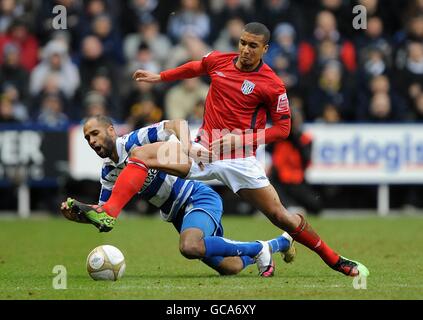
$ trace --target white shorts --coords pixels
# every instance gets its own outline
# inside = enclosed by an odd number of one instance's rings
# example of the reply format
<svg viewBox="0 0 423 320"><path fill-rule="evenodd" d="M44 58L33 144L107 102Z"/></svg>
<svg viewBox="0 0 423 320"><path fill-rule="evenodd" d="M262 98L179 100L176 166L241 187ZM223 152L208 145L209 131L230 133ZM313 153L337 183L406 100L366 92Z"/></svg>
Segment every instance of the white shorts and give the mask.
<svg viewBox="0 0 423 320"><path fill-rule="evenodd" d="M205 164L204 170L201 170L198 164L193 161L190 171L186 178L187 179L192 180L207 181L216 179L226 185L235 193L242 189L258 189L269 186L270 184L263 167L259 161L253 156L245 158L229 159L220 160L210 163Z"/></svg>

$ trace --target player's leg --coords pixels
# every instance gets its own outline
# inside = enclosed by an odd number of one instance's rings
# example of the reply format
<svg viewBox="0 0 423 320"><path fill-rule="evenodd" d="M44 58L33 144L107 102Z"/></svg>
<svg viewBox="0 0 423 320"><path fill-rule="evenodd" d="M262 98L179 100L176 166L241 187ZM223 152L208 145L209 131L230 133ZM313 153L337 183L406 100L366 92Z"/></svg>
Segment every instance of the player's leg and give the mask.
<svg viewBox="0 0 423 320"><path fill-rule="evenodd" d="M127 165L119 175L113 188L112 193L109 199L103 206L104 211L113 217L117 217L125 205L129 202L131 198L141 190L147 176L148 169L155 169L166 172L172 175L183 177L187 175L191 167L191 160L181 151L181 146L179 142L157 142L159 143L149 144L135 148L131 151L130 158Z"/></svg>
<svg viewBox="0 0 423 320"><path fill-rule="evenodd" d="M296 214L289 214L282 204L273 186L270 185L259 189L242 189L237 192L241 197L252 204L256 208L264 213L274 225L288 232L294 240L302 244L318 254L327 265L334 269L347 275L354 276L359 274L367 275L368 271L366 267L359 263L346 259L342 257L328 246L312 228L302 215Z"/></svg>
<svg viewBox="0 0 423 320"><path fill-rule="evenodd" d="M195 190L190 198L188 206L189 210L183 219L180 243L180 250L183 255L188 258L205 258L207 262L217 268L221 268L220 264L215 264L217 257L231 257L240 256L243 261L243 269L252 262L247 257L257 260L260 274L267 276L273 274L274 268L271 257L271 252L285 252L291 247L291 243L289 235L284 235L266 242L262 241L242 242L223 238L223 228L221 225L221 218L223 209L221 199L217 193L207 186L202 184L196 184ZM261 266L259 262L262 260L266 262Z"/></svg>
<svg viewBox="0 0 423 320"><path fill-rule="evenodd" d="M239 273L247 266L254 263L254 259L250 257L244 257L238 256L228 257L220 256L206 257L206 248L204 239L222 231L208 214L201 210L194 210L183 218L181 226L175 225L180 233L179 249L182 255L188 259L201 259L206 264L218 272L222 275L234 275Z"/></svg>
<svg viewBox="0 0 423 320"><path fill-rule="evenodd" d="M170 174L183 177L187 175L191 167L191 163L188 157L184 157L182 152L180 143L176 142L157 142L159 143L150 144L135 148L131 152L128 164L119 175L113 188L112 194L107 202L102 207L110 216L117 217L123 208L135 194L139 192L144 184L147 174L149 168L165 171Z"/></svg>
<svg viewBox="0 0 423 320"><path fill-rule="evenodd" d="M77 201L73 201L73 207L78 210L84 213L90 220L94 224L102 231L109 231L112 229L116 219L125 205L129 202L132 197L140 191L148 175L148 168L161 170L170 174L183 177L187 175L191 167L191 162L189 158L184 155L179 142L157 142L159 143L150 144L135 148L132 151L127 165L118 176L108 201L102 206L84 204Z"/></svg>

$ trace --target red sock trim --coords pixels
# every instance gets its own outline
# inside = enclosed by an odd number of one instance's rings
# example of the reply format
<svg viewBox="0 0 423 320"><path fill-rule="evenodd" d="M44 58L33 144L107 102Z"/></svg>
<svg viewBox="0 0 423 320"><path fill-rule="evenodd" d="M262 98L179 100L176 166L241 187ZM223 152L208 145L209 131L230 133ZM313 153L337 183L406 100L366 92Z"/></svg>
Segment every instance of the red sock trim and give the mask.
<svg viewBox="0 0 423 320"><path fill-rule="evenodd" d="M129 158L128 160L128 164L133 164L137 165L141 168L147 171L148 171L149 167L142 161L136 158Z"/></svg>

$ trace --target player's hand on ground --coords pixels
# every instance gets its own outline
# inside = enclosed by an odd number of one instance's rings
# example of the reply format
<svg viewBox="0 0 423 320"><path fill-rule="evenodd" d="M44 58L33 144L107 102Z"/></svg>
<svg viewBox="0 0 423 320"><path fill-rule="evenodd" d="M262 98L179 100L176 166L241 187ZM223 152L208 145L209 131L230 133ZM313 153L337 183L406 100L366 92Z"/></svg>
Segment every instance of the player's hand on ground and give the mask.
<svg viewBox="0 0 423 320"><path fill-rule="evenodd" d="M160 74L157 74L146 70L138 69L133 75L133 80L140 82L156 83L161 81L161 77Z"/></svg>
<svg viewBox="0 0 423 320"><path fill-rule="evenodd" d="M212 143L210 146L210 152L211 150L214 154L221 155L225 156L230 158L232 152L243 147L243 137L242 135L232 134L227 134L221 138L214 141Z"/></svg>

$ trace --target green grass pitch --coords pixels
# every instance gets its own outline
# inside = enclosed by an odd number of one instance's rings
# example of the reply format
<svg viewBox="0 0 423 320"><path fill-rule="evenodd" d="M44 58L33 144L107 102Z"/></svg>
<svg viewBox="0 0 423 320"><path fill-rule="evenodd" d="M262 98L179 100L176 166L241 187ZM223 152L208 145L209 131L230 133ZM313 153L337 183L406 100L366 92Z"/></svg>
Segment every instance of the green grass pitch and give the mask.
<svg viewBox="0 0 423 320"><path fill-rule="evenodd" d="M197 260L188 260L182 257L178 250L178 235L172 225L154 217L120 219L112 232L105 234L98 233L93 226L76 224L61 218L33 218L28 220L0 219L0 299L176 299L180 300L191 299L255 299L277 300L288 299L423 299L423 217L396 217L380 218L374 216L350 218L309 218L314 227L331 246L347 257L363 262L370 269L370 276L367 280L367 290L354 290L352 278L346 277L328 268L317 255L297 243L298 256L292 265L284 264L279 255L275 255L276 271L274 278L259 278L255 264L250 266L237 276L222 277ZM105 282L93 281L88 275L85 268L86 257L93 248L102 244L116 245L125 255L127 267L124 277L117 282ZM225 237L242 241L273 238L279 234L278 230L263 217L238 217L224 216ZM67 290L56 290L52 288L53 278L57 275L52 272L54 265L64 265L67 271Z"/></svg>

